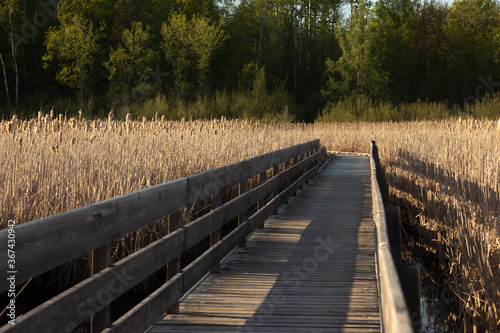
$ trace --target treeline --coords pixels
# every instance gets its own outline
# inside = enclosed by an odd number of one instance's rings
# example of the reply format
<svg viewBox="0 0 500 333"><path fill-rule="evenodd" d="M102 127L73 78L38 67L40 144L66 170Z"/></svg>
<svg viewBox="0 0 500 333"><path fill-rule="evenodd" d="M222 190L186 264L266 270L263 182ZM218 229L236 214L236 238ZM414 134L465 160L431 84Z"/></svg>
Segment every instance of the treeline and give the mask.
<svg viewBox="0 0 500 333"><path fill-rule="evenodd" d="M321 114L324 119L363 119L359 111L353 116L344 106L361 105L391 105L394 118L403 118L399 105L420 101L439 102L456 110L485 97L500 88L500 10L496 0L460 0L448 7L439 3L404 0L370 2L337 0L172 0L94 0L0 0L0 110L5 118L14 113L29 116L41 109L74 115L80 109L91 116L106 115L111 108L120 116L130 113L137 116L165 115L172 119L228 116L280 120L314 120Z"/></svg>
<svg viewBox="0 0 500 333"><path fill-rule="evenodd" d="M350 95L354 97L362 96L379 101L388 101L395 105L405 102L415 102L419 100L448 102L447 104L464 109L493 93L500 87L500 8L498 2L493 0L456 0L450 7L434 2L421 2L401 0L380 0L373 5L366 1L359 1L353 6L349 17L336 26L335 35L343 54L336 60L330 59L326 61L329 78L325 93L329 94L333 100L341 100Z"/></svg>

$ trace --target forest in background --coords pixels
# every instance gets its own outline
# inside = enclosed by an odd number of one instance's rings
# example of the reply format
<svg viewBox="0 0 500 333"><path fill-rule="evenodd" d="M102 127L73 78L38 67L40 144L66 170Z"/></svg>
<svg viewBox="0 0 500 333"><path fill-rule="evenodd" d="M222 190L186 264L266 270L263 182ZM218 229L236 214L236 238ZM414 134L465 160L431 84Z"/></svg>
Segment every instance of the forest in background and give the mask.
<svg viewBox="0 0 500 333"><path fill-rule="evenodd" d="M397 120L446 117L451 114L471 113L477 116L500 117L499 103L489 103L490 108L482 107L483 113L474 110L474 104L500 90L500 8L497 0L459 0L449 5L411 0L380 0L376 2L349 0L92 0L0 0L0 116L7 119L13 114L29 117L40 111L76 115L80 109L90 117L107 116L110 110L123 119L128 112L135 117L165 115L168 119L225 117L254 118L276 121L351 120Z"/></svg>

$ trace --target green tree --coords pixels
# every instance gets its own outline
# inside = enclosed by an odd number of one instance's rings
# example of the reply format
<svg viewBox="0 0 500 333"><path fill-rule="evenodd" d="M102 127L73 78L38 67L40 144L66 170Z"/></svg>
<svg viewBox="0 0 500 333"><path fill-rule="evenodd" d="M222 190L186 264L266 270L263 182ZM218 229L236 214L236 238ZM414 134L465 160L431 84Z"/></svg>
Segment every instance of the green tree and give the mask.
<svg viewBox="0 0 500 333"><path fill-rule="evenodd" d="M196 61L196 68L198 75L198 80L201 91L206 91L207 87L207 76L209 72L209 65L214 53L221 45L227 37L224 33L221 27L221 24L213 24L206 18L199 16L194 16L191 21L190 25L191 29L190 34L192 51Z"/></svg>
<svg viewBox="0 0 500 333"><path fill-rule="evenodd" d="M143 28L142 23L133 21L131 29L124 29L122 36L122 43L115 49L111 48L110 59L104 65L110 74L109 77L114 87L121 87L123 102L126 106L130 104L130 95L131 85L135 83L139 80L144 79L151 70L150 64L157 57L156 52L152 51L148 46L150 39L150 35L147 28Z"/></svg>
<svg viewBox="0 0 500 333"><path fill-rule="evenodd" d="M417 51L415 47L414 26L416 19L416 15L417 5L415 0L379 0L374 7L374 17L371 23L372 40L371 41L374 54L374 61L379 63L383 71L388 72L390 91L394 101L398 101L414 97L415 79L420 73L415 72L417 61Z"/></svg>
<svg viewBox="0 0 500 333"><path fill-rule="evenodd" d="M475 96L474 91L478 83L477 79L483 75L498 73L498 66L494 59L498 57L499 47L498 32L500 28L500 8L498 3L493 0L456 0L450 9L448 17L447 27L447 31L449 42L449 48L448 59L450 66L450 70L455 72L457 78L461 78L461 95L464 105L467 103L467 96Z"/></svg>
<svg viewBox="0 0 500 333"><path fill-rule="evenodd" d="M369 97L380 98L384 96L386 90L387 80L386 73L383 72L374 58L371 36L370 25L372 19L371 15L370 6L367 2L363 1L353 8L350 17L345 24L338 23L336 34L338 40L342 51L342 55L337 62L330 59L326 60L327 73L329 76L327 87L324 94L334 99L339 99L338 97L342 95L364 95Z"/></svg>
<svg viewBox="0 0 500 333"><path fill-rule="evenodd" d="M20 24L16 24L16 22L21 22L21 19L23 12L20 1L10 0L2 0L0 3L0 27L2 27L7 34L10 47L15 78L15 102L17 105L19 98L19 77L18 54L18 47L23 40L17 36L20 31ZM10 100L7 76L3 57L0 52L0 61L4 78L4 82L7 96L7 101L10 105Z"/></svg>
<svg viewBox="0 0 500 333"><path fill-rule="evenodd" d="M5 87L7 104L10 104L10 98L8 82L7 77L5 62L2 55L1 50L0 53L0 64L2 67L2 72L4 80L4 85Z"/></svg>
<svg viewBox="0 0 500 333"><path fill-rule="evenodd" d="M199 86L203 91L206 87L206 82L210 61L212 59L214 51L219 48L224 39L226 38L220 25L214 25L208 18L194 15L189 21L184 13L177 13L170 16L169 22L163 24L161 31L164 41L162 46L167 62L172 66L174 74L178 101L180 101L184 91L187 89L188 85L186 78L186 72L195 70Z"/></svg>
<svg viewBox="0 0 500 333"><path fill-rule="evenodd" d="M68 17L61 22L60 28L52 28L48 31L45 44L47 49L44 59L47 65L56 58L60 60L60 70L57 75L57 80L66 85L72 88L78 88L80 92L80 107L84 109L87 99L87 95L89 90L93 61L93 57L98 50L98 41L100 30L96 30L91 22L87 21L76 15L70 18Z"/></svg>
<svg viewBox="0 0 500 333"><path fill-rule="evenodd" d="M170 16L168 24L164 23L161 29L161 33L164 39L164 42L162 46L165 56L167 62L171 65L173 69L178 101L181 100L182 93L186 86L185 78L185 74L191 62L190 58L191 46L190 29L188 25L188 21L185 15L180 13L178 13Z"/></svg>
<svg viewBox="0 0 500 333"><path fill-rule="evenodd" d="M419 74L416 77L417 95L429 98L433 100L445 99L449 99L450 84L453 80L447 70L447 47L445 30L446 22L447 8L443 5L432 2L425 4L417 10L417 15L413 33L415 46L417 53L417 59L415 72Z"/></svg>

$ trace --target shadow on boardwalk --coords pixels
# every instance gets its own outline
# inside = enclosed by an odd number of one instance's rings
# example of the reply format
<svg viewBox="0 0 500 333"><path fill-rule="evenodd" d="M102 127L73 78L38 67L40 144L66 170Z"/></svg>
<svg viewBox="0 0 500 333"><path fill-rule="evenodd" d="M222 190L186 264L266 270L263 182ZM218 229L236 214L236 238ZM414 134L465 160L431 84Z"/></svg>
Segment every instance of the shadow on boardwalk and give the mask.
<svg viewBox="0 0 500 333"><path fill-rule="evenodd" d="M266 228L257 232L248 240L246 248L239 249L221 268L221 274L209 276L181 305L181 314L166 316L151 332L181 331L216 332L346 332L351 331L378 332L380 319L375 271L375 256L369 164L368 156L338 156L278 214L266 223Z"/></svg>

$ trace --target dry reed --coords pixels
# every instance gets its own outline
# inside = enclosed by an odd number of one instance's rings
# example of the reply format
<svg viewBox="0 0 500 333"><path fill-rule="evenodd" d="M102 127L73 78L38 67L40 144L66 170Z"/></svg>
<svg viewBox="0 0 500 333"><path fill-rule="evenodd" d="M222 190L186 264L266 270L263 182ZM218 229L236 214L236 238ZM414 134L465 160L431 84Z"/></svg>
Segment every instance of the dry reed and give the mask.
<svg viewBox="0 0 500 333"><path fill-rule="evenodd" d="M393 197L410 206L418 213L419 228L424 231L422 239L438 256L454 293L461 299L463 311L456 314L456 319L485 330L494 331L500 329L500 237L499 233L500 121L461 119L437 122L306 124L266 125L254 122L232 120L192 121L171 122L161 118L133 120L128 115L125 121L116 121L111 112L105 121L76 118L67 119L39 113L37 120L21 121L16 118L0 123L0 149L2 154L0 179L5 188L1 197L1 229L10 218L23 223L150 186L316 138L330 150L368 152L370 138L377 141ZM143 246L144 231L130 238L126 247L131 252Z"/></svg>

